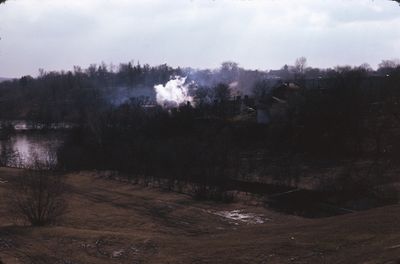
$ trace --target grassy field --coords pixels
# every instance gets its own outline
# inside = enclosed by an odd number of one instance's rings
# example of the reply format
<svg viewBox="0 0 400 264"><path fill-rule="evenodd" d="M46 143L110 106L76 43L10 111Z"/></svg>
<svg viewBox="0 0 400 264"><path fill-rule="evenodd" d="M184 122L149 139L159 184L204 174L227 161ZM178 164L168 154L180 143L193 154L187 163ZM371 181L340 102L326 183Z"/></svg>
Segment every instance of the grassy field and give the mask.
<svg viewBox="0 0 400 264"><path fill-rule="evenodd" d="M102 179L92 172L67 174L69 189L67 196L69 203L68 212L58 225L49 227L14 226L5 209L4 199L0 199L0 258L3 263L54 263L65 264L94 263L300 263L400 263L400 206L391 206L329 218L309 219L277 213L264 207L251 205L250 201L228 204L194 201L189 196ZM1 168L0 173L0 196L6 192L9 179L21 171Z"/></svg>

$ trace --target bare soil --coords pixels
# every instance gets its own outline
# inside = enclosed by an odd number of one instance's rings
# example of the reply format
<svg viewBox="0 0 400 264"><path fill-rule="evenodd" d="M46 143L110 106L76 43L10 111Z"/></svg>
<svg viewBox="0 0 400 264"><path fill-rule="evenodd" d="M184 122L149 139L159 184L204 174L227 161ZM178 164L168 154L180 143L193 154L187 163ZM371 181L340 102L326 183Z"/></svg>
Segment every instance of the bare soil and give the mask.
<svg viewBox="0 0 400 264"><path fill-rule="evenodd" d="M15 225L7 214L4 199L0 199L0 263L48 263L71 264L86 263L269 263L400 263L400 205L395 205L338 216L316 219L309 219L278 213L261 206L255 206L250 202L239 202L228 204L195 201L188 196L104 179L92 172L83 172L67 174L69 189L67 196L69 205L67 213L61 222L54 226L46 227L35 227ZM6 193L9 179L22 171L11 169L0 168L0 196Z"/></svg>

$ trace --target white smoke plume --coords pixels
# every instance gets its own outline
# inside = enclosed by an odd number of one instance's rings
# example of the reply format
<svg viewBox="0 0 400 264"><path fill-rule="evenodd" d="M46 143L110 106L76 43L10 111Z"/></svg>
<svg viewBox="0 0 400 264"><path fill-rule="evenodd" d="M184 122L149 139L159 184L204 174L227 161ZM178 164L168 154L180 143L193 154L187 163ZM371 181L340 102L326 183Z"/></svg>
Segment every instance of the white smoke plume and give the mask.
<svg viewBox="0 0 400 264"><path fill-rule="evenodd" d="M153 86L156 92L156 97L157 103L164 107L176 107L184 103L193 101L193 98L189 94L189 84L185 84L186 80L186 77L175 76L164 85L161 84Z"/></svg>

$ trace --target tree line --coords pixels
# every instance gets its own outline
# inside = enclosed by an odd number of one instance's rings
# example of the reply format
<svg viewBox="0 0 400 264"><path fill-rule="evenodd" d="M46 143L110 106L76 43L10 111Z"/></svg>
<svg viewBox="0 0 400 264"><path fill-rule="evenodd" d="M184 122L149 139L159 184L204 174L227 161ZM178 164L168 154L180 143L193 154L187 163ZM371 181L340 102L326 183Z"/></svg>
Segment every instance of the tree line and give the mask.
<svg viewBox="0 0 400 264"><path fill-rule="evenodd" d="M279 81L271 81L265 73L244 70L234 63L225 63L217 71L174 68L164 65L153 67L131 63L121 64L116 72L106 65L92 66L85 70L76 67L73 72L43 72L36 78L27 77L0 84L1 114L3 119L25 118L46 123L68 121L77 123L58 153L59 166L68 170L94 169L119 171L139 181L159 182L171 189L192 185L192 192L197 195L223 198L232 187L232 180L245 178L252 174L258 177L273 177L277 184L295 186L307 172L304 167L314 172L325 162L329 161L331 168L340 168L339 176L332 179L320 179L321 188L352 192L356 189L364 195L377 187L396 180L387 170L395 165L398 158L400 99L398 90L400 82L400 69L397 64L383 63L376 72L364 67L339 67L329 70L319 70L322 80L330 80L313 88L307 88L307 71L306 60L302 59L297 62L298 67L283 67L282 71L289 71L293 76ZM108 95L119 85L133 89L139 85L148 86L167 82L171 75L190 73L188 79L203 79L203 85L193 88L193 95L198 102L196 106L185 104L173 109L166 109L157 105L146 107L138 100L127 100L117 105L109 104ZM259 124L243 117L243 111L249 110L252 116L262 102L272 109L278 107L281 117L267 125ZM240 83L250 79L252 103L243 110L237 99L232 97ZM293 83L300 88L292 95L286 95L284 88ZM280 97L285 103L274 101L273 97ZM201 100L209 96L213 100Z"/></svg>

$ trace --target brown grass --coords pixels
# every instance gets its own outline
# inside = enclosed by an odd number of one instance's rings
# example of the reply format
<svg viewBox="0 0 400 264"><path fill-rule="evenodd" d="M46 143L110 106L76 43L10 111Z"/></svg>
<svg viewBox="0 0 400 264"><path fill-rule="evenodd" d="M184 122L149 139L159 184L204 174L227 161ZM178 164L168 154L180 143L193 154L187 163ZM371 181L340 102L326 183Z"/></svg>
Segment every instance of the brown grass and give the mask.
<svg viewBox="0 0 400 264"><path fill-rule="evenodd" d="M0 200L0 259L5 263L145 263L400 263L400 206L390 206L352 214L321 219L308 219L276 213L265 208L239 203L229 205L194 201L187 196L98 178L95 173L83 172L68 175L69 192L67 198L69 202L68 211L62 222L55 226L35 228L26 226L15 226L7 216L4 200ZM250 224L226 219L212 213L222 211L228 211L240 208L246 212L257 214L269 219L263 224ZM0 169L0 179L10 180L19 170ZM8 183L0 183L0 196L6 191Z"/></svg>

